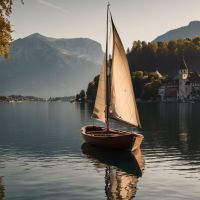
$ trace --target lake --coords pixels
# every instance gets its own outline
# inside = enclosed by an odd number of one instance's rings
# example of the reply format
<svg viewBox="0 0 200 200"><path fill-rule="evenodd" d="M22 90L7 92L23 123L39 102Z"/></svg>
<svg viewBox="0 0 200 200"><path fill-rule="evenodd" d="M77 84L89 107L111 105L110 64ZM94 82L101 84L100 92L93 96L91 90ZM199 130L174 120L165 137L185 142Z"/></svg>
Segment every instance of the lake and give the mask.
<svg viewBox="0 0 200 200"><path fill-rule="evenodd" d="M100 199L135 199L146 200L165 199L167 200L200 199L200 104L182 103L178 104L174 103L139 103L139 110L144 138L140 151L133 153L129 152L105 151L97 149L84 143L80 133L80 128L84 125L96 123L91 117L92 107L90 104L73 104L65 102L59 102L49 103L45 102L37 103L0 103L0 200L6 200L10 199L19 200L38 200L83 199L87 200ZM120 128L131 131L131 127L126 127L113 121L112 126L116 128Z"/></svg>

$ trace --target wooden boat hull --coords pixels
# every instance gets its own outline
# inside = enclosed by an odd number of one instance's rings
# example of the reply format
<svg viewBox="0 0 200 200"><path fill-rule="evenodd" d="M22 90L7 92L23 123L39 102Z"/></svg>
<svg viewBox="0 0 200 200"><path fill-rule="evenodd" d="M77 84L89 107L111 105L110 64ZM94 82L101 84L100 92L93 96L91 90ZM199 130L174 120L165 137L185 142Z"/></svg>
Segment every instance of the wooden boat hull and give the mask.
<svg viewBox="0 0 200 200"><path fill-rule="evenodd" d="M82 135L83 137L86 142L96 146L107 148L117 149L126 150L135 150L138 148L140 148L140 145L143 139L143 135L135 133L117 130L113 129L109 129L109 132L106 131L104 127L103 127L88 125L89 126L85 126L81 129Z"/></svg>

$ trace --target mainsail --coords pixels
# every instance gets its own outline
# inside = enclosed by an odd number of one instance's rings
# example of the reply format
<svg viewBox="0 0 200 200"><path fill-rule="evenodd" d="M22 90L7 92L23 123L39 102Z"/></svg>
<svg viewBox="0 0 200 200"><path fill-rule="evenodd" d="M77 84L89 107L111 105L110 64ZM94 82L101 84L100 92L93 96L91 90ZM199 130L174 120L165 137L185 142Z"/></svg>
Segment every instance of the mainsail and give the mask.
<svg viewBox="0 0 200 200"><path fill-rule="evenodd" d="M133 125L137 127L139 126L140 128L140 122L137 108L131 79L129 66L128 63L123 45L113 22L112 17L111 19L112 23L113 35L113 55L112 59L111 76L111 106L110 104L111 113L112 117L119 120Z"/></svg>
<svg viewBox="0 0 200 200"><path fill-rule="evenodd" d="M92 117L93 117L103 122L105 122L106 121L105 116L106 100L106 69L106 56L105 56L101 71L99 78L99 80L97 92L95 103L95 104Z"/></svg>
<svg viewBox="0 0 200 200"><path fill-rule="evenodd" d="M110 99L110 116L116 119L138 127L141 127L136 103L130 74L130 71L124 48L120 38L118 34L112 19L111 17L113 36L113 53L112 57L111 78L111 88L107 87L106 84L107 56L105 56L99 80L96 98L93 114L93 117L103 122L106 122L106 105L107 91L111 90Z"/></svg>

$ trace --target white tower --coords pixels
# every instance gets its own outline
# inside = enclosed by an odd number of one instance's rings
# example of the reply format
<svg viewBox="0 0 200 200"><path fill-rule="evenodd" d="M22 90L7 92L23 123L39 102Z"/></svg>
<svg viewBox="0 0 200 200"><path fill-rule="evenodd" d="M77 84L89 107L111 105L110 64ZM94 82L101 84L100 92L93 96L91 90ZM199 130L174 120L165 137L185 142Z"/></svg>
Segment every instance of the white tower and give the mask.
<svg viewBox="0 0 200 200"><path fill-rule="evenodd" d="M184 101L188 98L190 85L188 79L189 71L184 59L185 58L182 58L180 63L179 70L179 81L178 96L177 94L178 100L183 101Z"/></svg>

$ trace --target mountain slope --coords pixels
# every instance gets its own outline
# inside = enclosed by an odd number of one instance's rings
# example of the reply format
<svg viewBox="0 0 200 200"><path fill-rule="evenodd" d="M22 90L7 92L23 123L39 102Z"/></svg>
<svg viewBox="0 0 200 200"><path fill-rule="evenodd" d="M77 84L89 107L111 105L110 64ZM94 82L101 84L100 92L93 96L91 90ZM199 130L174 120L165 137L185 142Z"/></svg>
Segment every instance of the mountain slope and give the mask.
<svg viewBox="0 0 200 200"><path fill-rule="evenodd" d="M92 40L85 38L62 39L49 38L36 33L25 38L14 41L11 47L11 56L10 61L0 60L0 95L20 94L25 95L32 95L44 97L55 96L61 96L72 95L79 91L82 88L86 88L88 83L93 77L99 73L103 55L102 49L100 44Z"/></svg>
<svg viewBox="0 0 200 200"><path fill-rule="evenodd" d="M181 27L173 30L168 31L168 32L160 36L159 36L155 39L152 41L155 42L168 41L178 39L192 38L196 36L200 36L200 21L194 21L190 22L188 26Z"/></svg>

